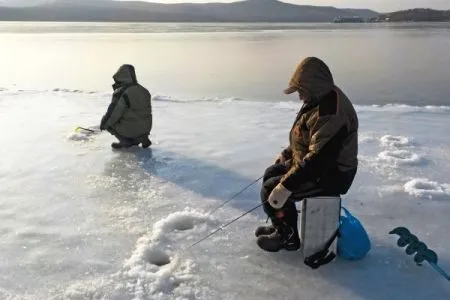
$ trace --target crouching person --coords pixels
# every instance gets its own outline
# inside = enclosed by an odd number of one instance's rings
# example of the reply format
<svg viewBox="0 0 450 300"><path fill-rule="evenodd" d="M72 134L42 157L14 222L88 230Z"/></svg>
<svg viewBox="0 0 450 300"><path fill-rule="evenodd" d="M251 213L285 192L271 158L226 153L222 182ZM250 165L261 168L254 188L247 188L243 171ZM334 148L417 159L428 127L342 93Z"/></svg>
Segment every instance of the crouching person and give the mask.
<svg viewBox="0 0 450 300"><path fill-rule="evenodd" d="M295 201L302 201L305 197L342 195L347 193L357 172L358 132L358 119L352 103L340 89L334 85L333 77L327 65L320 59L310 56L301 62L294 73L285 94L298 93L303 105L295 120L289 136L289 147L282 152L274 164L266 170L261 191L261 199L265 212L272 221L272 225L258 227L255 233L258 238L256 244L265 251L276 252L283 249L293 251L299 249L300 243L297 225L298 214L296 208Z"/></svg>
<svg viewBox="0 0 450 300"><path fill-rule="evenodd" d="M152 116L151 95L149 91L138 83L133 65L122 65L113 76L114 82L113 87L114 91L111 102L106 112L101 121L100 129L108 131L118 139L118 142L112 143L112 147L116 149L125 148L141 144L143 148L148 148L151 144L149 137L152 126Z"/></svg>

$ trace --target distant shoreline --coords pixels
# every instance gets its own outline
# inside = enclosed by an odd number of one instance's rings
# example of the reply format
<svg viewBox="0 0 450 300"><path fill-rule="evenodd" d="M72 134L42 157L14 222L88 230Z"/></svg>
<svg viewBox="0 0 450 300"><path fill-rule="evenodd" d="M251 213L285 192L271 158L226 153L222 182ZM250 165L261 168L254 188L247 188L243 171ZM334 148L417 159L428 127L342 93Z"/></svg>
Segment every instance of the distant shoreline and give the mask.
<svg viewBox="0 0 450 300"><path fill-rule="evenodd" d="M260 23L383 23L406 22L450 22L450 10L438 10L419 8L388 13L381 13L368 9L339 8L328 6L294 5L276 0L250 0L227 3L189 3L167 4L137 1L124 2L120 1L105 1L74 0L70 1L57 1L31 7L0 7L0 21L8 22L79 22L152 23Z"/></svg>
<svg viewBox="0 0 450 300"><path fill-rule="evenodd" d="M438 21L410 21L406 20L398 21L375 21L353 22L344 22L322 21L219 21L185 20L177 21L179 20L157 21L152 21L116 20L61 20L57 19L51 20L25 19L0 19L0 23L125 23L148 24L183 24L181 23L188 24L327 24L344 25L379 24L389 24L430 23L450 23L450 20Z"/></svg>
<svg viewBox="0 0 450 300"><path fill-rule="evenodd" d="M332 7L300 5L289 4L275 0L250 0L238 2L226 3L178 4L166 4L146 2L120 2L116 1L92 2L79 0L80 2L56 2L34 7L0 7L0 22L90 22L103 23L107 22L122 23L339 23L343 24L356 23L388 23L411 22L416 23L433 22L450 22L450 10L436 10L419 8L388 13L380 13L367 9L344 9Z"/></svg>
<svg viewBox="0 0 450 300"><path fill-rule="evenodd" d="M336 18L357 16L365 20L376 17L380 13L367 9L347 9L331 7L291 4L275 0L250 0L227 3L181 3L169 4L135 1L126 2L118 1L103 1L74 0L70 1L55 1L32 7L0 7L0 21L33 21L38 22L42 21L67 22L150 22L185 22L206 23L219 22L223 23L240 22L274 22L278 23L285 22L331 22Z"/></svg>

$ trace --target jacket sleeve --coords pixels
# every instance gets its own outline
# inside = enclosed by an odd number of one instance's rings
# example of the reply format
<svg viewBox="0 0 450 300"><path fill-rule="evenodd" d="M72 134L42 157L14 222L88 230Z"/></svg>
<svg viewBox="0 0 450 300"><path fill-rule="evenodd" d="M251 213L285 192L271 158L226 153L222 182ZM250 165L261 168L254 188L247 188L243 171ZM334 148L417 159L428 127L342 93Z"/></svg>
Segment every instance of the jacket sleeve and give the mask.
<svg viewBox="0 0 450 300"><path fill-rule="evenodd" d="M103 117L101 123L101 129L105 129L109 128L119 121L123 115L127 107L126 103L122 95L118 100L113 99L113 100L109 106L106 113Z"/></svg>
<svg viewBox="0 0 450 300"><path fill-rule="evenodd" d="M336 114L329 114L321 117L318 111L310 117L308 122L313 124L309 130L311 139L309 144L308 151L301 161L294 160L293 165L287 174L282 178L281 183L287 190L295 191L296 186L302 182L315 179L332 164L334 164L339 155L342 143L347 134L347 127L343 118ZM294 157L300 157L295 154Z"/></svg>

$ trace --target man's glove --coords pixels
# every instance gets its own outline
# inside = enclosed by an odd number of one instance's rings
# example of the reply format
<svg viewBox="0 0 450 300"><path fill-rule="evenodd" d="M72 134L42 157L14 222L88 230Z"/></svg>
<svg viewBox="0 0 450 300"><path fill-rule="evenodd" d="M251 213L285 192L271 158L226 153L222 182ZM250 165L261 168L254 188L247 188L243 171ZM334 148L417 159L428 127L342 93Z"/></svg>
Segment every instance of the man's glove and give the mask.
<svg viewBox="0 0 450 300"><path fill-rule="evenodd" d="M272 191L268 199L269 204L275 209L280 209L284 206L288 199L292 194L292 192L287 189L280 183L272 190Z"/></svg>
<svg viewBox="0 0 450 300"><path fill-rule="evenodd" d="M276 158L276 159L275 163L278 164L285 164L286 160L286 159L282 153Z"/></svg>

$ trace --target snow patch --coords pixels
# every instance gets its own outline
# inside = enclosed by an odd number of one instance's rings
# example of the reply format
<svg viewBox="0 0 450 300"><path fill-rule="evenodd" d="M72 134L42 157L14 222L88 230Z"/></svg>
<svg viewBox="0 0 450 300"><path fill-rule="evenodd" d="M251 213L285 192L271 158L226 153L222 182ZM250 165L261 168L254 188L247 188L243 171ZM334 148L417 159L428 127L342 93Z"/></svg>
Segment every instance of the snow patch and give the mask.
<svg viewBox="0 0 450 300"><path fill-rule="evenodd" d="M68 93L74 94L72 93L79 94L95 94L99 92L95 91L90 91L75 89L59 88L56 88L52 89L53 92Z"/></svg>
<svg viewBox="0 0 450 300"><path fill-rule="evenodd" d="M152 264L157 266L160 267L168 264L172 261L171 260L170 256L162 250L154 247L150 248L145 251L145 260Z"/></svg>
<svg viewBox="0 0 450 300"><path fill-rule="evenodd" d="M276 109L281 109L285 110L294 111L299 110L301 106L301 104L300 102L284 101L282 102L277 102L273 104L273 108Z"/></svg>
<svg viewBox="0 0 450 300"><path fill-rule="evenodd" d="M152 239L155 240L161 239L166 233L174 231L182 231L190 229L193 229L196 224L203 223L207 221L212 219L205 214L194 211L188 210L177 212L173 213L166 218L159 221L154 224Z"/></svg>
<svg viewBox="0 0 450 300"><path fill-rule="evenodd" d="M436 106L432 105L424 106L416 106L404 104L393 104L379 105L373 104L375 105L355 105L355 109L359 112L385 112L408 113L446 113L450 112L450 106Z"/></svg>
<svg viewBox="0 0 450 300"><path fill-rule="evenodd" d="M74 89L66 88L57 88L59 87L48 89L27 89L11 87L10 88L4 87L0 87L0 92L19 93L23 94L24 93L42 94L49 93L70 94L79 94L92 95L96 94L100 95L105 93L107 92L104 92L89 90Z"/></svg>
<svg viewBox="0 0 450 300"><path fill-rule="evenodd" d="M185 294L191 281L195 281L196 277L194 274L195 263L189 259L183 259L180 242L184 238L189 241L192 237L192 233L188 230L194 230L200 225L216 224L215 220L206 214L194 210L186 209L186 210L173 213L165 218L160 220L154 224L151 233L142 237L137 241L137 245L130 258L125 261L123 268L117 275L120 279L121 284L117 285L115 290L119 292L133 297L136 299L179 299L184 299L181 296ZM203 235L208 225L199 231ZM181 286L184 288L176 289Z"/></svg>
<svg viewBox="0 0 450 300"><path fill-rule="evenodd" d="M238 97L215 97L193 98L174 98L170 96L160 95L156 95L152 97L152 101L164 102L183 103L204 102L230 102L241 101L244 100Z"/></svg>
<svg viewBox="0 0 450 300"><path fill-rule="evenodd" d="M13 295L15 294L6 290L1 287L0 288L0 299L5 300L17 300L24 299L24 298L17 295Z"/></svg>
<svg viewBox="0 0 450 300"><path fill-rule="evenodd" d="M379 105L373 104L375 105L354 105L357 112L360 113L381 112L398 113L402 114L417 113L426 113L445 114L450 112L450 106L435 106L431 105L427 106L418 106L402 104L393 104ZM298 110L301 104L297 101L281 101L274 107L284 108L288 108Z"/></svg>
<svg viewBox="0 0 450 300"><path fill-rule="evenodd" d="M83 133L75 132L74 133L70 133L67 137L68 140L80 142L87 141L91 140L91 136Z"/></svg>
<svg viewBox="0 0 450 300"><path fill-rule="evenodd" d="M424 178L417 178L409 181L404 185L404 190L409 194L416 197L425 197L431 199L434 197L441 197L450 198L450 184L443 184Z"/></svg>
<svg viewBox="0 0 450 300"><path fill-rule="evenodd" d="M376 141L374 140L378 140L375 137L367 135L360 135L359 140L360 143L370 143Z"/></svg>
<svg viewBox="0 0 450 300"><path fill-rule="evenodd" d="M394 150L392 151L386 151L382 152L378 155L378 159L394 165L396 166L399 165L420 165L424 162L424 158L417 154L406 150Z"/></svg>
<svg viewBox="0 0 450 300"><path fill-rule="evenodd" d="M382 137L381 136L380 141L382 146L389 147L406 147L411 146L411 143L408 137L402 136L398 136L386 135Z"/></svg>
<svg viewBox="0 0 450 300"><path fill-rule="evenodd" d="M62 295L58 295L50 299L52 300L74 300L97 299L105 299L103 294L101 290L111 284L110 279L96 278L91 278L93 279L82 281L83 282L78 282L70 286L66 289Z"/></svg>

